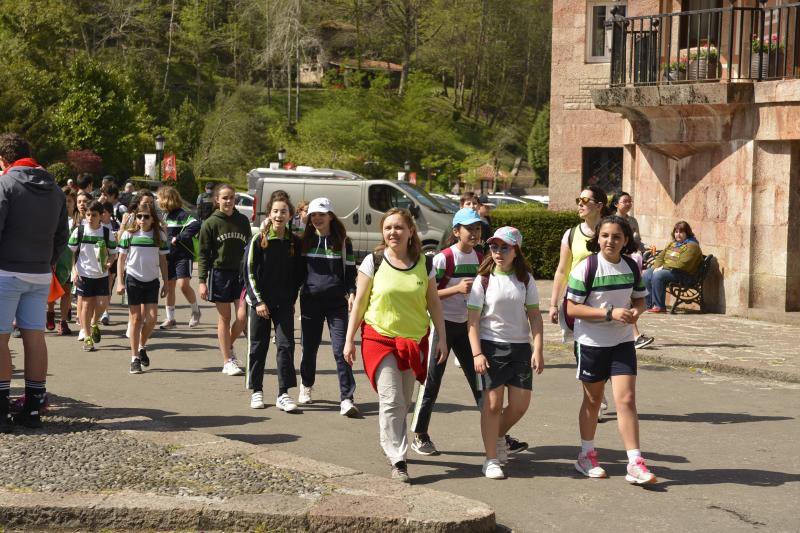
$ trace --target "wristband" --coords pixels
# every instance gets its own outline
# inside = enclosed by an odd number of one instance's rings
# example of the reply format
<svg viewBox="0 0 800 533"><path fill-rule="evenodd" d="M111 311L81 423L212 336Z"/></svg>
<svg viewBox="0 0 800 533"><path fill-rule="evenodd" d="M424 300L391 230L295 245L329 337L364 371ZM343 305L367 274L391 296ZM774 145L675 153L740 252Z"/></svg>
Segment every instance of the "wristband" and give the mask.
<svg viewBox="0 0 800 533"><path fill-rule="evenodd" d="M477 354L473 355L473 358L477 358L479 356L485 355L481 352L480 352Z"/></svg>

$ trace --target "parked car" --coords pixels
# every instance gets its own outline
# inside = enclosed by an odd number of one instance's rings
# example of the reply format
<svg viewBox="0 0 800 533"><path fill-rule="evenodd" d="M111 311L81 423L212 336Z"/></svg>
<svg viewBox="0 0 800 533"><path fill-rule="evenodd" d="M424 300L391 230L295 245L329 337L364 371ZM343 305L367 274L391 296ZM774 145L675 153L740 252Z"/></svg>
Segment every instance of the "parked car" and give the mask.
<svg viewBox="0 0 800 533"><path fill-rule="evenodd" d="M251 194L237 192L235 196L235 207L238 211L247 216L251 223L254 222L254 198Z"/></svg>
<svg viewBox="0 0 800 533"><path fill-rule="evenodd" d="M459 201L455 201L443 194L435 193L430 193L430 195L438 200L441 205L450 211L454 214L459 210L460 206Z"/></svg>
<svg viewBox="0 0 800 533"><path fill-rule="evenodd" d="M373 250L382 240L382 233L379 222L385 212L394 207L407 208L415 218L418 232L426 255L435 253L444 234L450 231L452 220L452 212L424 190L409 182L386 179L368 179L348 171L333 169L316 169L301 167L295 170L259 168L251 170L248 174L248 192L254 199L255 211L252 226L258 226L265 217L266 202L273 191L281 189L287 192L294 203L319 197L327 197L332 201L337 216L342 221L353 244L357 259L361 259Z"/></svg>
<svg viewBox="0 0 800 533"><path fill-rule="evenodd" d="M535 201L541 203L546 206L550 205L549 204L549 195L523 195L525 196L521 196L521 198Z"/></svg>
<svg viewBox="0 0 800 533"><path fill-rule="evenodd" d="M508 194L490 194L488 197L489 201L499 207L505 206L537 204L538 206L545 207L542 203L537 201L523 198Z"/></svg>

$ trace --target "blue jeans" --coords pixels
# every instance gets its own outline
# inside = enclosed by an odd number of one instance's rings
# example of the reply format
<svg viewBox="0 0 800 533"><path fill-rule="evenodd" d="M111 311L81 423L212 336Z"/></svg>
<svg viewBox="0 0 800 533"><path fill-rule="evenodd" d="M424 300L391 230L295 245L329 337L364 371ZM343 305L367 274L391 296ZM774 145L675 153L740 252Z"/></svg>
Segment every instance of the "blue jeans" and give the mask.
<svg viewBox="0 0 800 533"><path fill-rule="evenodd" d="M683 284L691 284L695 277L678 270L670 270L666 268L656 271L649 267L643 274L643 280L648 293L646 300L646 305L648 309L654 307L665 308L665 298L667 285L672 282L677 282Z"/></svg>

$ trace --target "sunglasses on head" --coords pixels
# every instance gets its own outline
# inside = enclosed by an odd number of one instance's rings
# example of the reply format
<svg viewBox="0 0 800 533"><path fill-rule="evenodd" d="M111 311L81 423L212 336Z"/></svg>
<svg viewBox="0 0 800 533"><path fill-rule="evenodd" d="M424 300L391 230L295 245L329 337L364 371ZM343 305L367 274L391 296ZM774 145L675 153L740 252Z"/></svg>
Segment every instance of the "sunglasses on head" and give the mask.
<svg viewBox="0 0 800 533"><path fill-rule="evenodd" d="M493 253L499 253L504 254L508 253L511 248L510 246L504 245L493 244L495 243L489 245L490 251Z"/></svg>
<svg viewBox="0 0 800 533"><path fill-rule="evenodd" d="M151 215L147 214L137 214L136 217L137 220L149 220L151 217Z"/></svg>
<svg viewBox="0 0 800 533"><path fill-rule="evenodd" d="M593 198L583 197L579 197L575 199L576 205L586 205L591 202L596 204L596 202Z"/></svg>

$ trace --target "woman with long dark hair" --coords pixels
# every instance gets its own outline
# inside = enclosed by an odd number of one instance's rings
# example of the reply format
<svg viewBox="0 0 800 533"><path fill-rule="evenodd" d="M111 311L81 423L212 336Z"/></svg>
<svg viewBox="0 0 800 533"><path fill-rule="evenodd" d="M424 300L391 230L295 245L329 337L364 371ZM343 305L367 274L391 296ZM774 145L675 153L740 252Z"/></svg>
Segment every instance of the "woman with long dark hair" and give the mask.
<svg viewBox="0 0 800 533"><path fill-rule="evenodd" d="M343 351L349 310L352 306L356 290L356 270L352 244L346 233L345 227L335 214L330 199L317 197L308 204L308 221L304 229L301 246L306 268L304 285L300 295L302 338L303 351L300 369L301 385L298 400L299 404L310 404L313 400L311 395L315 379L317 355L322 336L323 324L327 321L340 387L340 414L344 416L357 416L358 410L354 403L355 381L351 367L344 359Z"/></svg>

